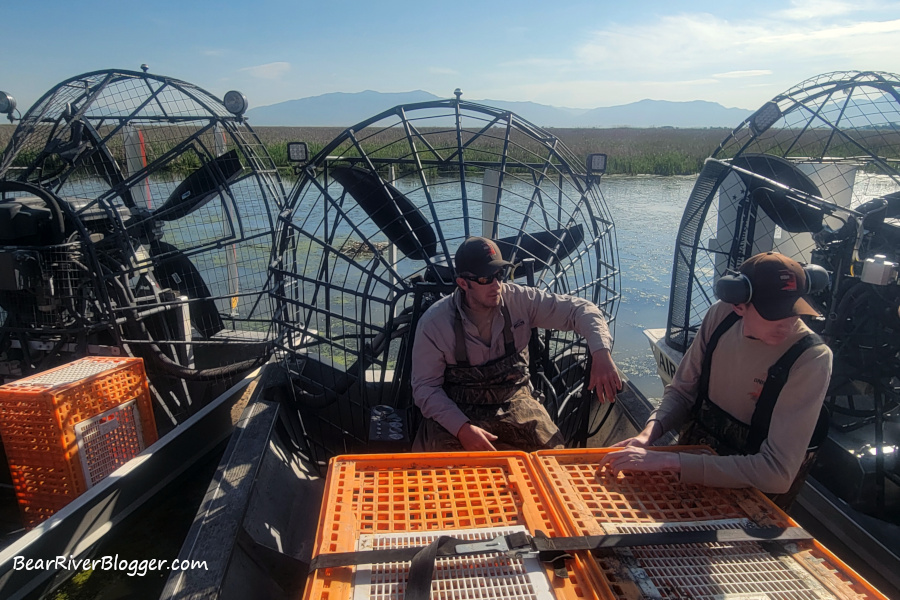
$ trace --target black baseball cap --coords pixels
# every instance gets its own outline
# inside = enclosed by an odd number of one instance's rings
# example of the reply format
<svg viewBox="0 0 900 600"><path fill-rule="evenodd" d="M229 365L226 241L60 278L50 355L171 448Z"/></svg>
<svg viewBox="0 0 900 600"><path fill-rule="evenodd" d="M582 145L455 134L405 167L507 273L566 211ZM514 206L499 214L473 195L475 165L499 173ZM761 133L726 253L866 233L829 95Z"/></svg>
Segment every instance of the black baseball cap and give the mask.
<svg viewBox="0 0 900 600"><path fill-rule="evenodd" d="M791 258L775 252L769 252L755 255L743 263L739 270L751 283L751 303L763 319L773 321L800 315L820 315L803 297L808 289L807 275L802 266Z"/></svg>
<svg viewBox="0 0 900 600"><path fill-rule="evenodd" d="M492 275L502 268L512 266L511 262L504 260L498 246L494 241L484 237L469 237L459 247L455 255L455 263L457 275L469 274L476 277L487 277Z"/></svg>

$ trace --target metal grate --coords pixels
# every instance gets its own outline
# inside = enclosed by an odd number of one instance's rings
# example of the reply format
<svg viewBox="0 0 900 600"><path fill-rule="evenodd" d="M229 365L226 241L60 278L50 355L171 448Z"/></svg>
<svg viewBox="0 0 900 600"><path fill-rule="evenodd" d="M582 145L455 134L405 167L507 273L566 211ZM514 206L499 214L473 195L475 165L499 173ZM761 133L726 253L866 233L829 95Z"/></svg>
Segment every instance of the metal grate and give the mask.
<svg viewBox="0 0 900 600"><path fill-rule="evenodd" d="M836 597L823 586L787 554L774 552L755 541L730 544L695 544L679 546L654 546L616 550L612 557L600 557L598 563L612 582L624 576L634 582L648 599L690 598L694 600L720 600L724 598L747 600L818 600ZM753 526L750 520L726 520L689 523L619 524L608 526L612 533L649 533L662 530L677 531L728 529Z"/></svg>
<svg viewBox="0 0 900 600"><path fill-rule="evenodd" d="M85 476L87 487L90 488L143 450L145 446L140 431L140 419L135 399L75 425L76 440Z"/></svg>
<svg viewBox="0 0 900 600"><path fill-rule="evenodd" d="M555 598L551 590L546 576L537 558L518 559L492 554L475 554L466 556L436 559L430 598L449 600L453 599L540 600ZM358 566L355 574L353 600L398 600L404 598L409 566L408 562ZM361 536L358 550L374 550L428 545L443 534L478 542L517 532L527 532L526 528L518 526L497 528Z"/></svg>

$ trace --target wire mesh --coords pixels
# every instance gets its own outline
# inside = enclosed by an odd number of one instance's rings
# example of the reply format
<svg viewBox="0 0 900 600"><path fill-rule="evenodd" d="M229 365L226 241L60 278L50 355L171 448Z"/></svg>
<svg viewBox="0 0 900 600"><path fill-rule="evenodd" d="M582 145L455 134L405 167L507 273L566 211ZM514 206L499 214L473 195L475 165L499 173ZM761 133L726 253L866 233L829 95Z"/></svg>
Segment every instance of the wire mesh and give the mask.
<svg viewBox="0 0 900 600"><path fill-rule="evenodd" d="M436 599L451 599L462 598L506 600L551 600L555 598L544 571L536 557L515 558L488 554L443 558L436 560L430 596ZM409 574L409 563L360 564L355 571L352 600L400 600L405 596ZM426 546L442 535L451 535L456 538L474 541L489 541L497 536L528 531L523 526L484 529L458 530L400 534L360 535L359 551Z"/></svg>
<svg viewBox="0 0 900 600"><path fill-rule="evenodd" d="M510 113L456 99L395 107L343 132L304 167L279 224L275 277L276 320L283 339L282 356L292 378L311 453L321 460L333 453L359 450L366 441L367 410L378 403L409 409L408 374L414 321L430 303L453 289L452 257L458 245L470 235L496 238L505 258L514 262L534 259L533 284L544 290L586 298L596 303L613 323L620 294L614 226L596 181L587 177L560 140ZM547 340L555 395L559 395L563 415L574 385L560 371L582 366L587 354L581 341L569 332L552 332Z"/></svg>

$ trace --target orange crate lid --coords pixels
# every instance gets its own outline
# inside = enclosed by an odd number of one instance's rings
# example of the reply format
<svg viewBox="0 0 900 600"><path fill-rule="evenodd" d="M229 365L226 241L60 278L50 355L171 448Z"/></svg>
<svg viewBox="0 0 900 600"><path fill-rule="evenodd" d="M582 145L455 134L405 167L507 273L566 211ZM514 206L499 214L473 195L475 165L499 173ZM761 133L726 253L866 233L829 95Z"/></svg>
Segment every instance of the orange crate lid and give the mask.
<svg viewBox="0 0 900 600"><path fill-rule="evenodd" d="M780 544L775 547L753 542L622 548L600 554L587 565L594 568L594 576L603 580L615 598L737 598L882 599L886 598L816 541ZM789 527L798 525L756 489L731 489L682 484L673 472L638 472L615 475L598 467L603 457L617 448L538 451L531 456L570 535L595 535L673 530L778 526ZM709 451L703 447L664 447L652 451Z"/></svg>
<svg viewBox="0 0 900 600"><path fill-rule="evenodd" d="M495 452L487 453L429 453L394 455L344 455L330 460L314 553L351 552L366 547L397 547L426 545L439 535L446 534L473 539L490 539L513 530L542 531L551 536L563 535L565 527L556 514L527 455L520 452ZM495 554L438 559L431 590L442 597L547 598L527 582L521 559L511 559ZM304 598L311 599L347 600L361 598L384 600L402 599L409 563L382 565L319 569L308 577ZM584 572L584 556L568 562L569 579L556 577L549 568L538 567L550 598L567 599L597 598L594 587ZM492 595L487 597L485 573L490 571Z"/></svg>

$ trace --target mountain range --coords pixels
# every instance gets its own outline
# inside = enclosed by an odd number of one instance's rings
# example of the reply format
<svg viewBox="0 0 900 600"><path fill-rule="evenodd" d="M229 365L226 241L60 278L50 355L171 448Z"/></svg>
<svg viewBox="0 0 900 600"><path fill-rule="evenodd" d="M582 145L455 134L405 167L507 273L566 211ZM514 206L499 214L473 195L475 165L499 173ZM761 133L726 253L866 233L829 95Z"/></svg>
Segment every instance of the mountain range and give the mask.
<svg viewBox="0 0 900 600"><path fill-rule="evenodd" d="M705 128L710 127L734 127L751 115L753 111L737 108L727 108L717 103L704 101L677 102L647 99L628 104L590 109L558 107L530 102L515 102L485 99L472 101L510 111L541 127L599 128L622 127L646 128L651 127ZM246 114L252 126L331 126L348 127L398 105L440 99L440 97L421 90L397 93L384 93L369 90L356 93L331 93L252 108Z"/></svg>

